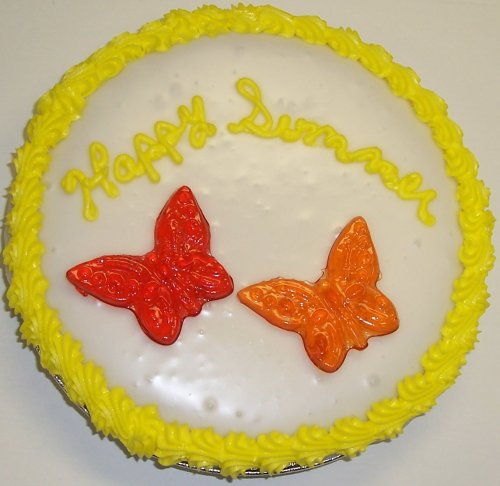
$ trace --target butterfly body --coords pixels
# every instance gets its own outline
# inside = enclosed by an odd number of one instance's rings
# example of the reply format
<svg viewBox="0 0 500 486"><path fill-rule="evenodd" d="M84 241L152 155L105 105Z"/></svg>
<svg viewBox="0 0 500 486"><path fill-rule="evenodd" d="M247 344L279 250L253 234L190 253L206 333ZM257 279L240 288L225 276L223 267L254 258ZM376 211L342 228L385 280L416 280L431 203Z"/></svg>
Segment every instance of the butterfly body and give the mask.
<svg viewBox="0 0 500 486"><path fill-rule="evenodd" d="M391 333L398 328L399 322L396 311L392 303L376 286L380 273L377 256L364 218L359 217L352 220L341 233L331 249L326 268L321 278L315 284L291 279L278 278L255 284L241 290L238 295L241 302L279 328L298 333L302 338L307 354L316 366L326 372L334 372L341 366L349 349L365 349L370 337Z"/></svg>
<svg viewBox="0 0 500 486"><path fill-rule="evenodd" d="M67 271L67 279L83 294L92 296L110 305L129 309L135 314L141 327L150 338L161 344L172 344L178 337L185 317L198 315L206 302L225 297L233 291L233 281L223 267L210 253L210 233L208 224L189 188L181 186L168 201L158 217L155 228L155 242L153 250L143 255L112 255L102 256L76 266Z"/></svg>

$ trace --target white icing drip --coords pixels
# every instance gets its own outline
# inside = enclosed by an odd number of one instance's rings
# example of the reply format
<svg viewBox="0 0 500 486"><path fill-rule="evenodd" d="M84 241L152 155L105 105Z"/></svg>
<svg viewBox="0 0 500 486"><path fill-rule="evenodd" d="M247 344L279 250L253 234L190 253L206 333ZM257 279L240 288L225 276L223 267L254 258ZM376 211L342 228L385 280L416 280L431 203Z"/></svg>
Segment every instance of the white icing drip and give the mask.
<svg viewBox="0 0 500 486"><path fill-rule="evenodd" d="M103 367L110 385L122 385L138 404L156 403L163 418L200 427L211 426L221 433L239 429L253 435L275 429L292 433L300 423L331 424L336 417L355 414L362 416L372 402L394 393L398 378L419 371L419 357L439 335L439 328L448 309L452 281L459 271L456 256L460 240L452 184L444 175L442 157L431 141L428 129L415 119L408 105L392 96L384 84L353 63L336 57L327 49L278 38L229 36L178 46L166 55L152 55L131 66L91 97L83 118L74 125L70 137L54 150L52 168L44 179L48 187L43 207L45 218L41 236L48 250L43 258L43 268L51 283L47 299L57 309L66 329L82 342L85 355ZM143 334L132 312L107 306L77 293L64 277L67 268L103 254L142 254L152 249L154 221L171 193L183 184L191 187L212 228L212 253L234 278L235 293L228 298L207 304L199 316L186 319L178 342L167 348L154 343ZM378 285L396 304L401 324L397 333L370 340L367 350L350 352L339 372L329 375L315 368L306 356L299 336L273 327L238 302L235 292L246 285L279 276L314 281L320 277L332 244L340 229L355 215L362 215L368 222L379 258L383 278ZM81 218L81 196L64 194L59 183L68 169L77 167L89 174L88 145L97 139L107 146L111 159L119 153L133 153L132 138L138 131L152 135L155 120L177 121L176 109L181 104L189 105L193 94L204 97L207 120L216 124L219 132L199 151L184 141L177 147L186 160L178 167L165 158L155 163L162 182L153 185L145 177L120 186L121 196L111 201L99 188L92 193L101 213L97 221L90 223ZM250 104L236 92L235 82L246 75L260 85L266 104L276 116L285 112L334 126L355 149L376 144L400 169L402 175L415 170L423 174L425 188L436 188L439 197L430 206L438 221L435 227L427 228L416 217L416 202L402 201L382 185L377 176L366 174L361 165L342 166L326 149L229 133L225 125L250 114Z"/></svg>

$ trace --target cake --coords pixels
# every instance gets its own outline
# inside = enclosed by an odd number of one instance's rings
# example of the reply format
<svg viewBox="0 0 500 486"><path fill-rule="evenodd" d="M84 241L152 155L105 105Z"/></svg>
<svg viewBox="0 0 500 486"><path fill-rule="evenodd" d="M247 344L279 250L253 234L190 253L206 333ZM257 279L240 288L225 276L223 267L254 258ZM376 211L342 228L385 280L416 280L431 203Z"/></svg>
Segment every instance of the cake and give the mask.
<svg viewBox="0 0 500 486"><path fill-rule="evenodd" d="M177 11L142 28L138 34L124 34L65 75L61 82L39 101L25 144L13 160L18 174L11 188L10 239L3 256L13 274L8 296L11 307L23 315L22 337L39 349L42 366L61 379L72 402L86 407L96 428L119 439L133 455L154 456L165 466L184 461L198 468L219 467L223 475L239 475L252 468L275 474L291 463L312 466L335 454L354 456L373 442L395 437L410 419L428 410L438 395L451 385L475 340L477 320L486 305L485 276L492 263L487 189L475 178L476 160L463 146L459 128L446 115L446 104L431 92L420 87L413 70L396 65L382 47L364 44L353 31L330 28L314 17L295 17L268 7L236 7L227 11L208 6L192 13ZM321 278L330 249L348 222L361 214L368 223L383 275L378 284L396 308L401 326L391 334L371 339L365 351L349 351L342 365L332 374L315 367L298 336L270 325L239 302L235 293L205 305L196 317L186 318L176 342L166 347L151 340L141 329L134 314L79 295L65 277L69 268L102 255L144 255L153 248L155 222L166 202L183 186L189 186L210 225L212 252L232 277L236 291L279 276L312 283Z"/></svg>

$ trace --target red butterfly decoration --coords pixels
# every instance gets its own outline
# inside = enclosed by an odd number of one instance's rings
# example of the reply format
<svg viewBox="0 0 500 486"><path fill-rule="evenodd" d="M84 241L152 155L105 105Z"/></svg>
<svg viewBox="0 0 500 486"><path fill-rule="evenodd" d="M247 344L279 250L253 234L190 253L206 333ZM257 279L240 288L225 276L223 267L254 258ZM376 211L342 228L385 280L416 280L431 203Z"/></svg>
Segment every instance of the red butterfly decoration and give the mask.
<svg viewBox="0 0 500 486"><path fill-rule="evenodd" d="M66 274L69 281L85 296L89 294L108 304L129 309L135 314L142 329L151 339L160 344L172 344L178 337L185 317L198 315L206 302L222 298L232 293L234 286L231 278L223 267L210 253L210 230L209 225L190 189L184 186L177 190L168 201L157 218L154 234L154 249L142 256L119 255L103 256L71 268Z"/></svg>
<svg viewBox="0 0 500 486"><path fill-rule="evenodd" d="M302 337L306 352L317 367L326 372L335 372L342 364L348 351L353 348L364 349L370 337L393 333L400 324L393 304L376 286L380 273L376 252L365 220L358 216L346 226L334 243L329 255L326 269L320 279L314 284L295 280L278 278L252 285L239 291L238 296L241 302L279 328L296 332Z"/></svg>

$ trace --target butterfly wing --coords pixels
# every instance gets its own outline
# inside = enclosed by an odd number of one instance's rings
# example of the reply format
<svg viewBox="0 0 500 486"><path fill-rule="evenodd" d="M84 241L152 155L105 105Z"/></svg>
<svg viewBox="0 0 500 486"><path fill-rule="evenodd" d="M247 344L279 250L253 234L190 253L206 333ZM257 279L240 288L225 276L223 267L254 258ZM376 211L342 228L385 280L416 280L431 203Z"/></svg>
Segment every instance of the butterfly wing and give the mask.
<svg viewBox="0 0 500 486"><path fill-rule="evenodd" d="M140 297L131 309L136 316L141 327L147 336L159 344L170 345L176 341L180 333L184 319L188 314L185 308L174 301L172 294L169 288L154 281L152 281L141 288L141 293Z"/></svg>
<svg viewBox="0 0 500 486"><path fill-rule="evenodd" d="M334 300L342 300L343 304L339 309L347 326L344 332L354 348L361 349L366 347L368 337L391 333L398 328L399 322L394 304L375 286L380 277L380 270L375 248L366 221L358 216L347 225L334 243L328 258L327 268L321 281L327 282L331 288L330 294Z"/></svg>
<svg viewBox="0 0 500 486"><path fill-rule="evenodd" d="M149 261L151 254L144 256L114 255L100 257L73 267L66 274L68 279L82 295L90 295L110 305L129 309L134 312L141 327L147 335L160 344L170 344L175 341L180 331L186 312L182 307L176 308L173 301L170 289L161 282Z"/></svg>
<svg viewBox="0 0 500 486"><path fill-rule="evenodd" d="M97 258L80 264L67 271L66 275L68 280L84 295L90 295L108 304L119 307L128 307L133 304L138 293L140 284L144 279L151 278L151 271L143 262L141 257L122 255L111 255Z"/></svg>
<svg viewBox="0 0 500 486"><path fill-rule="evenodd" d="M232 279L222 265L210 254L193 253L188 260L187 270L181 278L183 280L185 288L189 290L194 300L203 303L212 300L220 299L232 293L234 287Z"/></svg>
<svg viewBox="0 0 500 486"><path fill-rule="evenodd" d="M186 255L192 252L208 253L210 248L210 230L209 225L198 204L192 192L187 186L183 186L176 191L169 199L158 216L155 227L155 249L161 253L165 253L169 255Z"/></svg>
<svg viewBox="0 0 500 486"><path fill-rule="evenodd" d="M319 294L314 285L299 281L278 278L249 286L239 291L238 296L241 302L260 315L272 324L282 329L296 332L302 337L305 349L310 358L316 366L324 371L331 372L336 371L341 365L345 358L348 349L344 343L341 331L344 326L340 326L338 321L340 317L331 312Z"/></svg>

